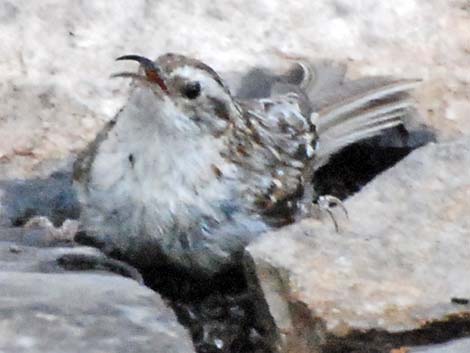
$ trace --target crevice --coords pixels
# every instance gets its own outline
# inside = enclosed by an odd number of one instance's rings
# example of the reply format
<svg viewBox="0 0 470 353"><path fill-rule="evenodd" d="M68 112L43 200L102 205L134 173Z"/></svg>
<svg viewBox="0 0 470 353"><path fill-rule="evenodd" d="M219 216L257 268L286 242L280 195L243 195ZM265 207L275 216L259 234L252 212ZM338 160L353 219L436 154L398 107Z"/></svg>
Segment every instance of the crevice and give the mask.
<svg viewBox="0 0 470 353"><path fill-rule="evenodd" d="M88 271L92 270L97 271L105 271L117 274L124 277L131 278L143 285L143 279L139 271L127 263L103 255L89 254L75 254L71 253L69 254L65 254L59 257L56 261L57 265L58 265L65 270L70 271Z"/></svg>
<svg viewBox="0 0 470 353"><path fill-rule="evenodd" d="M379 174L391 167L404 158L415 149L435 140L435 137L432 131L425 129L409 132L400 128L395 128L377 137L371 138L344 148L341 152L333 156L326 165L321 168L315 173L314 180L315 190L318 195L333 195L343 200L357 192Z"/></svg>
<svg viewBox="0 0 470 353"><path fill-rule="evenodd" d="M292 352L301 353L301 352L310 353L313 351L321 351L316 347L321 347L323 342L326 340L325 335L327 330L324 321L320 318L312 317L311 312L305 303L298 301L289 301L289 310L293 323L293 336L289 338L289 342L287 343L287 347L288 352Z"/></svg>
<svg viewBox="0 0 470 353"><path fill-rule="evenodd" d="M146 285L160 294L174 310L180 323L188 329L192 337L196 352L201 353L271 353L266 333L257 323L253 296L248 288L242 267L234 268L218 275L213 279L195 278L192 274L167 266L142 271L144 279Z"/></svg>

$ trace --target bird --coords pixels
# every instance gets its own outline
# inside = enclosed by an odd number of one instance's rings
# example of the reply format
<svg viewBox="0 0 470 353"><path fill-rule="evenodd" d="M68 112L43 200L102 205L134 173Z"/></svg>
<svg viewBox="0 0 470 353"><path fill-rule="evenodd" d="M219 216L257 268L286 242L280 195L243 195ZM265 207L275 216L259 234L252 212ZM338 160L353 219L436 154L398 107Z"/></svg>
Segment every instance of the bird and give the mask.
<svg viewBox="0 0 470 353"><path fill-rule="evenodd" d="M325 65L323 72L306 60L295 61L284 73L265 75L263 80L253 71L248 77L248 86L237 95L233 94L219 74L208 65L195 58L169 52L154 60L138 55L125 55L116 59L137 62L137 71L116 73L115 77L130 78L132 82L128 100L115 117L106 124L96 137L78 156L74 164L73 177L81 207L80 222L82 230L139 267L150 267L165 264L210 277L240 263L246 246L262 234L311 216L314 203L335 203L336 199L329 195L314 195L315 172L344 147L379 134L388 129L402 125L413 106L409 93L420 80L377 77L345 81L343 69Z"/></svg>

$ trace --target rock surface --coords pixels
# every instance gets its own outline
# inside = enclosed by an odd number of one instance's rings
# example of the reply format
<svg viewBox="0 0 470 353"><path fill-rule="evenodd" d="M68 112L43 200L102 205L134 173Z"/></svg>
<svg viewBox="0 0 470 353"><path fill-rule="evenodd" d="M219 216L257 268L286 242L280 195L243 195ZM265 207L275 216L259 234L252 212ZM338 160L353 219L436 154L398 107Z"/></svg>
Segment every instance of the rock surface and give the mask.
<svg viewBox="0 0 470 353"><path fill-rule="evenodd" d="M81 352L138 352L185 353L193 351L192 344L184 329L176 322L174 314L153 291L138 284L134 281L120 277L95 274L55 274L0 272L1 293L0 302L1 318L0 351L12 353L21 352L42 352L46 353Z"/></svg>
<svg viewBox="0 0 470 353"><path fill-rule="evenodd" d="M466 353L470 352L470 339L468 338L453 341L443 344L431 346L414 348L410 348L407 353ZM400 353L398 350L396 353ZM391 352L394 353L396 352Z"/></svg>
<svg viewBox="0 0 470 353"><path fill-rule="evenodd" d="M45 216L57 226L59 226L67 219L77 219L79 215L79 206L78 201L72 186L72 180L71 173L58 172L46 178L37 178L26 180L0 180L0 225L11 227L25 224L29 218L36 216Z"/></svg>
<svg viewBox="0 0 470 353"><path fill-rule="evenodd" d="M71 242L62 243L62 247L48 247L60 240L50 238L51 231L40 227L26 228L0 228L0 352L16 353L25 352L49 353L78 352L137 352L186 353L195 351L187 331L177 321L173 312L156 293L134 280L114 275L109 272L121 274L142 281L139 273L130 266L108 258L96 249L84 247L73 247ZM86 272L78 270L94 270Z"/></svg>
<svg viewBox="0 0 470 353"><path fill-rule="evenodd" d="M261 301L259 307L268 327L276 333L280 352L318 352L321 348L325 352L349 351L367 352L388 352L391 348L440 342L456 337L470 334L470 282L466 280L470 266L470 203L470 138L451 143L432 144L415 151L393 168L380 175L359 193L346 201L345 205L349 213L350 221L338 218L342 231L335 234L331 221L326 217L323 222L308 220L265 236L248 248L248 267L258 282L265 302Z"/></svg>
<svg viewBox="0 0 470 353"><path fill-rule="evenodd" d="M136 0L131 2L119 0L113 2L95 1L52 0L37 2L25 0L0 0L0 41L3 55L0 61L0 178L44 176L65 165L92 139L103 124L112 117L123 104L128 86L127 80L109 80L109 74L136 66L113 62L114 57L129 53L156 56L168 50L198 56L219 71L244 70L253 65L276 66L286 63L286 56L321 57L347 61L353 76L373 74L423 78L424 84L417 90L420 111L426 113L427 122L438 128L444 139L470 132L468 90L470 7L467 0L436 0L431 3L425 0L401 0L390 3L371 0L291 1L288 5L283 1L226 1L217 4L212 1L154 1Z"/></svg>

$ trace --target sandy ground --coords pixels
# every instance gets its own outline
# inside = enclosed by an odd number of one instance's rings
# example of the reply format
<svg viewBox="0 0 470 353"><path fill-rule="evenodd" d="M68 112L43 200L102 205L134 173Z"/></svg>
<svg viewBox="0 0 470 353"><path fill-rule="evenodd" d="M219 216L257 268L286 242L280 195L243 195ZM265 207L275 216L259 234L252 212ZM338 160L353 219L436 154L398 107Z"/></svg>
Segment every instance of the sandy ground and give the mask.
<svg viewBox="0 0 470 353"><path fill-rule="evenodd" d="M199 57L219 71L244 70L253 65L276 66L285 64L287 56L301 56L307 58L330 58L348 63L351 77L374 74L419 78L425 80L415 94L421 114L426 123L438 129L440 139L448 140L470 132L468 85L470 81L470 3L466 0L398 0L393 2L378 2L371 0L280 1L276 0L208 1L98 1L51 0L33 2L26 0L0 0L0 178L44 175L65 165L91 140L102 125L115 114L125 99L129 83L119 79L112 80L108 77L117 70L134 68L133 63L116 63L112 60L121 54L136 53L154 57L170 50Z"/></svg>

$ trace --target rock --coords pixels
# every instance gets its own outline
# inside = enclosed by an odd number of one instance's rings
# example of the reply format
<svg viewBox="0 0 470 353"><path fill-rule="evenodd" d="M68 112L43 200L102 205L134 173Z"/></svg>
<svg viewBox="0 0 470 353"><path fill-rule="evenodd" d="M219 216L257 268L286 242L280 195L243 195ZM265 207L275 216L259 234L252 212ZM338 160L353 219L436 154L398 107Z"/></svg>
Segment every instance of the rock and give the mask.
<svg viewBox="0 0 470 353"><path fill-rule="evenodd" d="M46 353L61 352L166 352L182 353L193 352L192 342L187 332L177 321L173 312L158 294L143 286L143 278L136 269L120 261L109 258L95 248L77 246L69 238L75 228L67 221L59 228L55 228L46 218L33 218L24 228L0 228L0 352L42 352Z"/></svg>
<svg viewBox="0 0 470 353"><path fill-rule="evenodd" d="M67 271L100 271L108 273L113 273L132 278L143 285L143 280L140 274L136 269L129 265L120 261L107 257L97 249L88 247L81 247L67 248L63 247L41 248L19 245L17 243L0 241L0 271L36 272L49 273L63 273Z"/></svg>
<svg viewBox="0 0 470 353"><path fill-rule="evenodd" d="M470 79L468 72L469 30L470 9L466 0L447 1L403 0L392 3L369 0L301 1L286 6L284 1L257 2L229 0L219 4L206 0L196 2L152 1L138 0L131 2L120 0L112 3L78 2L71 0L51 0L46 3L23 0L0 0L0 25L2 36L3 56L0 65L0 174L1 178L44 176L62 167L93 138L106 121L112 118L124 102L128 87L127 81L109 79L110 74L121 70L134 69L136 65L113 62L117 56L132 53L154 57L169 51L185 53L202 59L219 71L245 70L253 65L272 66L285 65L289 57L328 58L347 62L353 77L372 74L422 78L424 82L417 92L419 110L427 115L426 121L438 129L442 137L448 138L470 132L470 123L467 118L470 104L466 96Z"/></svg>
<svg viewBox="0 0 470 353"><path fill-rule="evenodd" d="M35 178L27 180L0 180L0 225L9 226L19 226L25 224L31 217L38 216L43 216L51 220L54 225L59 226L67 219L77 219L79 215L79 206L75 192L72 187L72 182L71 173L61 172L57 172L46 178Z"/></svg>
<svg viewBox="0 0 470 353"><path fill-rule="evenodd" d="M0 226L0 242L12 242L16 245L28 246L33 247L42 248L62 246L69 247L78 245L73 241L78 230L79 224L77 220L66 219L60 227L55 227L48 218L43 216L35 216L28 221L23 227L6 227Z"/></svg>
<svg viewBox="0 0 470 353"><path fill-rule="evenodd" d="M337 214L341 232L336 234L331 220L326 216L322 221L307 220L264 236L247 248L247 270L251 275L252 284L259 293L259 315L266 327L274 333L273 339L279 352L328 352L333 351L388 352L393 348L442 342L463 335L468 335L470 324L470 282L466 280L470 266L470 203L470 137L451 143L431 144L413 152L396 166L380 175L360 192L345 202L350 218L349 222Z"/></svg>
<svg viewBox="0 0 470 353"><path fill-rule="evenodd" d="M116 276L93 274L56 274L0 272L1 293L0 302L0 351L12 353L27 352L61 353L86 352L93 353L112 352L193 353L192 343L185 330L178 324L174 315L157 294L131 280Z"/></svg>
<svg viewBox="0 0 470 353"><path fill-rule="evenodd" d="M436 345L423 347L410 348L406 353L466 353L470 352L470 338L464 338L466 339L461 339L453 341L443 344ZM390 352L393 353L402 353L400 352Z"/></svg>

